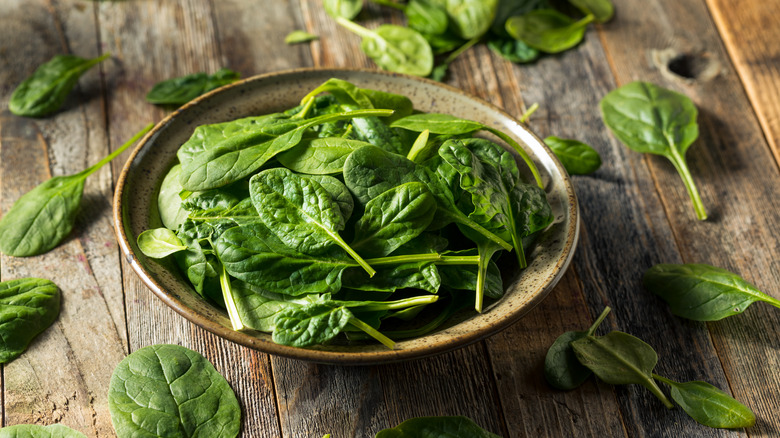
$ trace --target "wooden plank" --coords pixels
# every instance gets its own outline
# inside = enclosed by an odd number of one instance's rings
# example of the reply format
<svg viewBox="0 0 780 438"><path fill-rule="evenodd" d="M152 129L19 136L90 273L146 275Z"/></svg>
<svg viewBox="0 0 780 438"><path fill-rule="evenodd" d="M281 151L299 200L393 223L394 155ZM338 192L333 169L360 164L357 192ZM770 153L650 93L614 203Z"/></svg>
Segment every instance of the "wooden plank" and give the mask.
<svg viewBox="0 0 780 438"><path fill-rule="evenodd" d="M700 110L700 138L688 152L688 161L711 215L707 222L697 221L685 191L671 165L660 157L640 157L633 153L627 153L635 169L650 173L653 178L641 177L635 181L652 181L654 185L642 194L646 199L654 190L661 198L661 205L654 207L665 211L682 261L708 263L737 272L766 292L777 295L775 286L780 276L773 255L778 253L778 226L780 218L774 206L780 190L780 175L751 107L733 70L703 1L662 1L650 3L639 0L625 0L617 10L616 20L605 26L602 36L618 85L637 79L648 80L684 93L692 98ZM755 306L742 315L708 325L720 362L727 376L725 381L693 365L700 361L701 351L693 348L689 351L663 350L661 372L681 380L692 377L713 382L755 411L759 421L749 434L772 435L780 428L780 420L771 407L779 404L776 341L771 334L777 330L780 314L764 306ZM721 74L709 80L672 79L673 75L661 73L665 65L656 66L648 62L653 51L670 50L695 58L703 53L720 63L723 69ZM672 332L675 338L692 335L700 336L703 326L682 321L670 315L664 306L651 298L643 298L649 305L642 311L655 314L654 323L645 328L665 327L666 341L670 339L669 324L680 327ZM647 297L637 278L626 292L633 297ZM681 261L673 257L653 258L640 263L642 270L652 263ZM667 245L668 238L648 240L643 246ZM690 370L687 375L675 375L685 369ZM673 365L662 365L671 359Z"/></svg>
<svg viewBox="0 0 780 438"><path fill-rule="evenodd" d="M780 29L777 25L776 18L780 12L780 1L756 2L741 2L737 8L735 2L722 0L707 0L707 4L736 71L740 78L769 145L772 149L775 159L780 163L780 108L776 105L780 98L780 66L777 61L780 57Z"/></svg>
<svg viewBox="0 0 780 438"><path fill-rule="evenodd" d="M233 51L237 48L220 46L216 15L212 2L205 0L191 0L178 2L102 2L97 5L101 40L108 50L112 51L118 60L107 72L109 93L107 104L112 148L116 148L146 123L159 120L168 112L145 102L144 97L151 86L162 79L202 71L212 72L224 66L233 67L239 63L228 63L221 50ZM267 356L216 337L193 325L167 307L148 290L123 259L122 266L130 346L132 351L144 346L161 343L179 344L202 353L230 383L242 405L243 415L242 437L272 437L279 436L270 365ZM116 176L124 160L120 157L113 168ZM262 10L263 6L255 5L256 10ZM251 8L242 6L244 13Z"/></svg>

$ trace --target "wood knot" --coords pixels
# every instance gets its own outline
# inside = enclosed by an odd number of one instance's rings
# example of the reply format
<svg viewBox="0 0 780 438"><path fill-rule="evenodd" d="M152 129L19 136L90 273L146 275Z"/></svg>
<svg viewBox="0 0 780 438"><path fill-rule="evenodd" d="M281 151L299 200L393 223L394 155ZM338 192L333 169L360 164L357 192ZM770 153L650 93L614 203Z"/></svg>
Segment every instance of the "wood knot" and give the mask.
<svg viewBox="0 0 780 438"><path fill-rule="evenodd" d="M688 84L696 82L706 82L716 77L721 72L722 68L720 61L711 53L703 51L684 53L672 48L661 50L651 50L652 62L667 79Z"/></svg>

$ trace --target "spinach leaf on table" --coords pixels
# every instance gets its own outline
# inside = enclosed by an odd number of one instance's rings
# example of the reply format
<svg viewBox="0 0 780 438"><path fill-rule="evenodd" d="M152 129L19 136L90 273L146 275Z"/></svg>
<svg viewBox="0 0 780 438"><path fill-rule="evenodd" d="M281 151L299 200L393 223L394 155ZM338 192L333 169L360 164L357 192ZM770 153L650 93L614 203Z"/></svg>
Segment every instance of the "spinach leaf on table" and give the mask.
<svg viewBox="0 0 780 438"><path fill-rule="evenodd" d="M701 321L713 321L741 313L754 302L763 301L780 308L780 301L762 292L739 276L729 271L706 264L660 264L654 266L645 272L643 282L647 289L658 295L668 303L673 313L684 318Z"/></svg>
<svg viewBox="0 0 780 438"><path fill-rule="evenodd" d="M449 22L446 9L431 0L410 0L404 8L404 14L406 14L408 26L424 35L439 35L445 33L447 30Z"/></svg>
<svg viewBox="0 0 780 438"><path fill-rule="evenodd" d="M0 364L9 362L22 354L32 340L52 324L59 314L61 295L58 287L52 281L36 278L25 278L0 282Z"/></svg>
<svg viewBox="0 0 780 438"><path fill-rule="evenodd" d="M582 142L571 139L564 139L554 136L550 136L543 140L558 158L563 166L570 175L583 175L595 172L601 165L601 158L597 151L590 146Z"/></svg>
<svg viewBox="0 0 780 438"><path fill-rule="evenodd" d="M394 428L381 430L376 436L376 438L437 438L441 437L458 438L500 438L500 436L484 430L470 419L462 416L444 416L440 417L419 417L410 419L403 422Z"/></svg>
<svg viewBox="0 0 780 438"><path fill-rule="evenodd" d="M455 32L464 40L468 40L479 37L486 33L492 24L498 8L499 0L434 0L434 3L444 6L450 19Z"/></svg>
<svg viewBox="0 0 780 438"><path fill-rule="evenodd" d="M512 38L505 38L493 37L487 43L489 48L499 55L508 60L515 63L528 63L534 61L539 58L540 52L536 49L530 46L523 41Z"/></svg>
<svg viewBox="0 0 780 438"><path fill-rule="evenodd" d="M285 43L289 45L298 44L318 40L320 36L304 31L300 30L296 30L289 33L285 38Z"/></svg>
<svg viewBox="0 0 780 438"><path fill-rule="evenodd" d="M344 18L350 20L356 17L361 12L363 4L363 0L323 0L322 4L326 12L333 18Z"/></svg>
<svg viewBox="0 0 780 438"><path fill-rule="evenodd" d="M571 345L572 342L593 335L610 311L610 307L606 307L599 317L598 317L587 331L569 331L564 333L557 338L548 350L545 358L544 367L545 378L549 384L555 388L563 390L572 390L584 383L591 374L590 370L579 362Z"/></svg>
<svg viewBox="0 0 780 438"><path fill-rule="evenodd" d="M655 379L668 384L671 388L671 397L692 418L703 425L714 428L744 428L753 426L756 421L755 414L747 407L716 387L706 382L696 381L680 383L654 374Z"/></svg>
<svg viewBox="0 0 780 438"><path fill-rule="evenodd" d="M203 72L196 73L169 79L159 82L153 86L146 96L146 100L151 103L159 105L181 105L190 101L199 96L222 86L233 83L240 79L240 74L231 70L223 68L210 75Z"/></svg>
<svg viewBox="0 0 780 438"><path fill-rule="evenodd" d="M593 15L588 15L577 22L566 15L552 9L539 9L508 19L506 23L506 30L513 38L521 40L531 47L547 53L558 53L570 49L582 41L587 25L594 20Z"/></svg>
<svg viewBox="0 0 780 438"><path fill-rule="evenodd" d="M74 224L82 196L86 178L123 152L153 127L150 124L135 135L126 143L96 164L74 175L52 177L19 198L0 220L0 252L13 256L22 257L38 255L53 249L70 233Z"/></svg>
<svg viewBox="0 0 780 438"><path fill-rule="evenodd" d="M430 45L420 33L412 29L394 25L382 25L374 30L370 30L344 18L339 17L336 22L362 37L361 48L380 68L395 72L419 76L429 76L433 67L433 53Z"/></svg>
<svg viewBox="0 0 780 438"><path fill-rule="evenodd" d="M689 98L683 95L647 82L632 82L610 92L601 100L600 105L605 124L624 144L634 151L661 155L670 160L682 179L693 204L698 219L706 220L707 214L687 164L685 156L688 149L698 136L697 108Z"/></svg>
<svg viewBox="0 0 780 438"><path fill-rule="evenodd" d="M109 408L115 431L120 438L135 436L191 437L196 436L238 437L241 425L241 410L237 399L229 384L216 370L211 363L198 353L182 346L162 344L145 347L130 354L117 365L111 379L108 395Z"/></svg>
<svg viewBox="0 0 780 438"><path fill-rule="evenodd" d="M579 9L584 15L593 15L596 22L600 23L604 23L610 20L614 14L614 7L611 0L567 0L573 5Z"/></svg>
<svg viewBox="0 0 780 438"><path fill-rule="evenodd" d="M86 438L86 435L60 424L54 424L45 426L34 424L21 424L0 428L0 438Z"/></svg>
<svg viewBox="0 0 780 438"><path fill-rule="evenodd" d="M52 113L60 108L68 95L83 74L95 65L109 57L111 53L106 53L101 56L93 59L86 59L71 55L56 55L49 61L39 66L33 74L26 79L13 91L8 104L9 110L16 115L31 117L41 117Z"/></svg>

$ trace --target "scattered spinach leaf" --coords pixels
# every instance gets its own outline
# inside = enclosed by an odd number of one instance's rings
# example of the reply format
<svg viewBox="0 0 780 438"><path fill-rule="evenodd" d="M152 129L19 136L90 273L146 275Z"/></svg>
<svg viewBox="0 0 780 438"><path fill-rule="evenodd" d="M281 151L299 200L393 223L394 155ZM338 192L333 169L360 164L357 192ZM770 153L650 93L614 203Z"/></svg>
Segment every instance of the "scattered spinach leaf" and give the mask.
<svg viewBox="0 0 780 438"><path fill-rule="evenodd" d="M16 115L31 117L41 117L54 112L60 108L70 92L84 73L98 63L110 57L110 53L106 53L94 59L86 59L71 55L56 55L49 61L39 66L33 74L26 79L13 91L8 104L9 110Z"/></svg>
<svg viewBox="0 0 780 438"><path fill-rule="evenodd" d="M713 321L741 313L753 302L762 301L769 303L776 307L780 307L780 301L762 292L739 276L727 270L704 264L658 264L646 271L643 280L645 288L658 295L668 303L673 313L684 318L701 321Z"/></svg>
<svg viewBox="0 0 780 438"><path fill-rule="evenodd" d="M463 39L468 40L480 37L485 34L492 24L497 12L499 0L435 0L436 3L444 6L451 21L455 32Z"/></svg>
<svg viewBox="0 0 780 438"><path fill-rule="evenodd" d="M126 143L96 164L83 171L73 175L52 177L19 198L0 220L0 252L13 256L22 257L38 255L46 252L57 246L71 231L79 208L86 178L123 152L153 127L149 124Z"/></svg>
<svg viewBox="0 0 780 438"><path fill-rule="evenodd" d="M523 41L529 46L547 53L558 53L569 49L580 43L584 36L587 25L594 20L593 15L589 15L577 21L553 9L538 9L522 15L512 17L506 21L506 30L514 38Z"/></svg>
<svg viewBox="0 0 780 438"><path fill-rule="evenodd" d="M289 45L298 44L318 40L320 36L304 31L300 30L296 30L289 33L285 38L285 43Z"/></svg>
<svg viewBox="0 0 780 438"><path fill-rule="evenodd" d="M530 46L523 41L512 38L493 38L488 41L488 47L496 53L509 61L516 63L528 63L534 61L539 58L540 52L536 49Z"/></svg>
<svg viewBox="0 0 780 438"><path fill-rule="evenodd" d="M241 424L241 409L234 393L227 382L205 358L196 352L181 346L164 344L144 347L129 355L118 364L112 376L108 394L109 408L115 431L120 438L135 436L191 437L196 436L238 437Z"/></svg>
<svg viewBox="0 0 780 438"><path fill-rule="evenodd" d="M655 374L655 379L668 384L671 388L671 397L692 418L703 425L714 428L744 428L754 426L756 419L755 414L747 407L716 387L706 382L698 381L679 383Z"/></svg>
<svg viewBox="0 0 780 438"><path fill-rule="evenodd" d="M322 4L326 12L333 18L343 18L350 20L356 17L361 12L363 4L363 0L323 0Z"/></svg>
<svg viewBox="0 0 780 438"><path fill-rule="evenodd" d="M385 429L376 434L376 438L436 438L440 437L457 438L500 438L499 435L494 434L483 429L467 417L459 416L444 416L440 417L419 417L410 419L403 422L394 428L389 429Z"/></svg>
<svg viewBox="0 0 780 438"><path fill-rule="evenodd" d="M404 8L404 12L407 17L408 26L424 35L439 35L444 34L447 30L449 21L446 10L439 5L430 0L410 0Z"/></svg>
<svg viewBox="0 0 780 438"><path fill-rule="evenodd" d="M59 314L60 308L60 290L52 281L36 278L24 278L15 280L0 282L0 339L0 364L9 362L22 354L32 340L52 324Z"/></svg>
<svg viewBox="0 0 780 438"><path fill-rule="evenodd" d="M593 15L596 22L600 23L604 23L610 20L614 14L614 7L611 0L567 0L573 5L586 15Z"/></svg>
<svg viewBox="0 0 780 438"><path fill-rule="evenodd" d="M636 81L625 85L607 94L599 103L605 123L618 138L631 149L638 152L661 155L670 160L682 178L699 220L706 220L707 214L685 159L685 153L698 136L697 108L689 98L681 94L647 82Z"/></svg>
<svg viewBox="0 0 780 438"><path fill-rule="evenodd" d="M240 74L231 70L223 68L210 75L203 72L196 73L169 79L159 82L153 86L146 96L146 100L151 103L159 105L182 105L201 95L220 87L234 82L240 79Z"/></svg>
<svg viewBox="0 0 780 438"><path fill-rule="evenodd" d="M571 139L563 139L555 136L551 136L544 139L544 141L550 148L558 158L568 173L572 175L583 175L595 172L602 164L600 156L597 151L585 143Z"/></svg>
<svg viewBox="0 0 780 438"><path fill-rule="evenodd" d="M0 428L0 438L86 438L86 435L60 424L54 424L45 426L34 424L23 424Z"/></svg>

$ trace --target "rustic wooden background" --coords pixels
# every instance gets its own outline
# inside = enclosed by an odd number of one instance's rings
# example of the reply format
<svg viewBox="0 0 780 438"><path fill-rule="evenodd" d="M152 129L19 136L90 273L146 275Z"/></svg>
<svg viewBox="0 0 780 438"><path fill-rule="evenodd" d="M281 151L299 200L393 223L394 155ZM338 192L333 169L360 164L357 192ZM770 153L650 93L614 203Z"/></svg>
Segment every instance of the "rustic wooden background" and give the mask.
<svg viewBox="0 0 780 438"><path fill-rule="evenodd" d="M29 259L0 257L0 279L36 276L53 279L63 290L63 310L55 325L34 341L24 356L1 367L2 425L61 422L95 438L114 435L107 406L107 386L115 365L129 352L154 343L178 343L203 353L230 382L243 406L245 437L366 437L409 418L424 415L467 415L487 429L506 437L656 436L661 437L780 436L780 356L778 337L780 310L758 303L739 316L709 324L680 320L640 285L643 271L659 262L705 262L737 272L766 292L780 298L780 174L780 41L780 0L621 0L610 23L589 28L584 43L573 50L521 67L504 61L480 45L454 62L447 82L519 116L526 105L537 101L541 107L528 123L540 136L555 135L585 140L601 153L605 165L595 174L574 179L582 213L582 235L573 264L558 287L521 322L481 343L438 357L396 365L349 368L311 364L270 356L231 344L192 325L155 298L120 258L110 219L112 185L124 161L121 157L88 180L82 211L72 236L50 253ZM167 112L144 102L143 95L158 80L227 66L247 76L286 69L313 66L375 68L359 49L359 39L336 25L316 0L162 0L158 1L0 0L0 211L6 211L19 196L52 175L75 173L102 158L147 123L160 120ZM659 352L658 373L677 380L706 380L727 391L756 412L758 423L748 430L724 431L701 427L679 409L667 410L646 390L636 386L613 387L592 380L570 393L550 389L542 378L542 361L547 348L562 331L586 328L607 304L614 309L603 326L639 335ZM710 215L708 222L697 221L685 191L671 165L663 159L632 153L606 131L596 104L609 90L638 78L686 93L699 105L701 135L687 155ZM7 112L7 101L14 87L40 64L63 52L90 58L108 50L114 56L84 76L60 113L44 119L23 119ZM370 4L358 19L367 25L401 21L400 15ZM310 44L287 46L282 42L287 32L303 28L322 38Z"/></svg>

